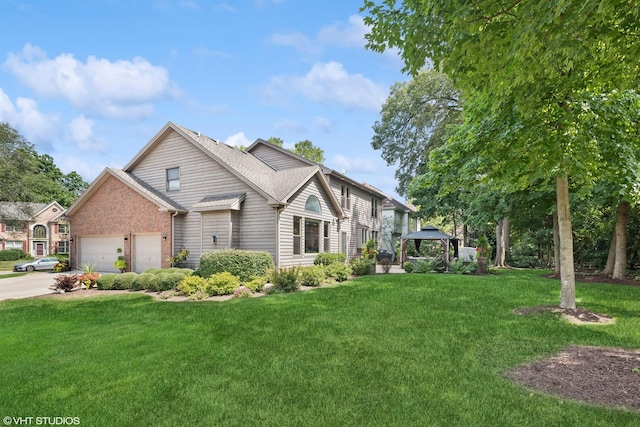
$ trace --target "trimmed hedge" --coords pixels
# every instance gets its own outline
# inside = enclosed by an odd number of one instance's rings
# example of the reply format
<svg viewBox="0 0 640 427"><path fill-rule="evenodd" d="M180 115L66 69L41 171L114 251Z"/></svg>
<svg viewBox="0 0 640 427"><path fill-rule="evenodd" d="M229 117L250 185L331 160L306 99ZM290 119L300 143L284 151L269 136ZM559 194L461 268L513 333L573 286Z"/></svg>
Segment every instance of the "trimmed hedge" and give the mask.
<svg viewBox="0 0 640 427"><path fill-rule="evenodd" d="M256 277L265 276L269 270L274 269L274 262L271 256L268 252L251 251L231 249L212 252L206 252L201 256L199 270L202 277L207 278L214 274L226 272L238 277L243 282L247 282Z"/></svg>
<svg viewBox="0 0 640 427"><path fill-rule="evenodd" d="M109 290L114 289L114 285L116 277L120 274L111 273L107 273L109 274L103 274L98 277L96 281L97 287L98 289L103 290Z"/></svg>
<svg viewBox="0 0 640 427"><path fill-rule="evenodd" d="M25 252L21 250L15 249L6 249L4 250L0 250L0 261L15 261L23 259L32 259L31 255L30 255Z"/></svg>

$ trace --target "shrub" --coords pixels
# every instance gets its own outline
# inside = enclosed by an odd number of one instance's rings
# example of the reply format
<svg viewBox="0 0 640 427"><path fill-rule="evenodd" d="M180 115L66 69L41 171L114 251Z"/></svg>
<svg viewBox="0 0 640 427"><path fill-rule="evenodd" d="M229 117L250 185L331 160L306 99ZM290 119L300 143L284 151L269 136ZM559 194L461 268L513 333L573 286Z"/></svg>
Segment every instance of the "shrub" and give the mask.
<svg viewBox="0 0 640 427"><path fill-rule="evenodd" d="M468 273L473 271L477 268L477 264L473 263L465 263L460 260L456 260L451 262L449 266L449 271L456 274L463 274Z"/></svg>
<svg viewBox="0 0 640 427"><path fill-rule="evenodd" d="M260 277L256 277L251 280L247 282L242 282L242 285L248 288L253 292L257 292L261 291L263 287L268 281L266 276L262 276Z"/></svg>
<svg viewBox="0 0 640 427"><path fill-rule="evenodd" d="M180 282L177 288L180 292L181 291L184 295L189 296L199 291L203 292L206 288L207 280L201 277L192 275L184 277Z"/></svg>
<svg viewBox="0 0 640 427"><path fill-rule="evenodd" d="M121 290L132 289L135 280L138 273L132 272L124 272L126 273L116 274L113 289L117 289Z"/></svg>
<svg viewBox="0 0 640 427"><path fill-rule="evenodd" d="M116 277L120 275L119 274L111 273L109 274L103 274L98 277L96 281L97 287L98 289L103 290L109 290L114 289Z"/></svg>
<svg viewBox="0 0 640 427"><path fill-rule="evenodd" d="M143 271L143 275L144 273L151 274L160 274L165 272L167 270L160 268L150 268L148 269Z"/></svg>
<svg viewBox="0 0 640 427"><path fill-rule="evenodd" d="M246 298L251 297L252 293L250 289L245 286L240 286L235 289L233 293L233 297L238 298Z"/></svg>
<svg viewBox="0 0 640 427"><path fill-rule="evenodd" d="M300 274L300 284L304 286L316 287L321 285L326 277L323 266L321 265L316 265L314 266L302 267L299 272Z"/></svg>
<svg viewBox="0 0 640 427"><path fill-rule="evenodd" d="M176 289L182 280L187 277L184 273L178 272L171 273L161 274L156 277L159 279L159 290L164 291L174 289Z"/></svg>
<svg viewBox="0 0 640 427"><path fill-rule="evenodd" d="M70 268L68 260L63 260L54 265L54 271L57 272L62 272L69 271Z"/></svg>
<svg viewBox="0 0 640 427"><path fill-rule="evenodd" d="M288 269L284 268L278 271L272 270L270 274L270 281L274 286L273 292L291 292L295 291L299 289L299 267L292 267Z"/></svg>
<svg viewBox="0 0 640 427"><path fill-rule="evenodd" d="M227 272L237 277L242 281L249 281L254 277L265 276L270 269L274 268L274 263L271 255L267 252L250 251L230 249L213 252L208 252L203 254L200 259L200 273L202 277L209 277L213 274Z"/></svg>
<svg viewBox="0 0 640 427"><path fill-rule="evenodd" d="M32 259L31 255L30 255L25 252L21 250L15 249L6 249L4 250L0 250L0 261L6 261L27 260Z"/></svg>
<svg viewBox="0 0 640 427"><path fill-rule="evenodd" d="M235 289L240 286L240 279L229 272L223 272L219 273L216 273L210 276L206 281L206 286L205 291L209 296L222 295L228 295L233 293Z"/></svg>
<svg viewBox="0 0 640 427"><path fill-rule="evenodd" d="M78 282L78 276L74 274L68 275L59 275L54 278L54 284L50 286L51 290L60 292L61 291L65 292L72 291L75 287Z"/></svg>
<svg viewBox="0 0 640 427"><path fill-rule="evenodd" d="M384 273L389 273L391 266L391 260L388 258L382 258L379 263Z"/></svg>
<svg viewBox="0 0 640 427"><path fill-rule="evenodd" d="M372 268L371 261L366 259L360 258L352 258L350 262L351 267L354 275L359 276L368 275L372 273Z"/></svg>
<svg viewBox="0 0 640 427"><path fill-rule="evenodd" d="M429 273L435 271L442 261L442 259L436 258L430 260L417 260L413 270L414 273Z"/></svg>
<svg viewBox="0 0 640 427"><path fill-rule="evenodd" d="M347 280L352 273L352 267L343 263L335 263L324 267L324 269L326 276L332 278L338 282L342 282Z"/></svg>
<svg viewBox="0 0 640 427"><path fill-rule="evenodd" d="M137 275L133 283L132 288L133 290L137 291L150 289L153 285L152 283L156 281L157 279L156 275L147 273L142 273Z"/></svg>
<svg viewBox="0 0 640 427"><path fill-rule="evenodd" d="M188 296L188 300L203 300L207 298L208 296L206 293L201 290L199 290Z"/></svg>
<svg viewBox="0 0 640 427"><path fill-rule="evenodd" d="M86 289L91 289L96 283L97 278L100 276L99 273L92 272L90 273L84 273L80 275L78 279L81 284L85 286Z"/></svg>
<svg viewBox="0 0 640 427"><path fill-rule="evenodd" d="M318 254L315 259L314 262L315 265L322 265L326 266L337 263L342 263L343 265L346 261L346 254L342 253L334 253L324 252Z"/></svg>
<svg viewBox="0 0 640 427"><path fill-rule="evenodd" d="M407 260L404 264L404 268L405 272L409 273L413 272L414 268L414 264L412 262L408 261Z"/></svg>

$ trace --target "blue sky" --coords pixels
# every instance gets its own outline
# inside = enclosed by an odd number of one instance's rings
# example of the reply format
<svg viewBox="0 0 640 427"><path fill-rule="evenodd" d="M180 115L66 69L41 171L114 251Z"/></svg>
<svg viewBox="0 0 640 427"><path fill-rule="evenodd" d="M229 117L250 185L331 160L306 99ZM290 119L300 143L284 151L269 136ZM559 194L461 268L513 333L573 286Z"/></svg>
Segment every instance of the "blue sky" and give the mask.
<svg viewBox="0 0 640 427"><path fill-rule="evenodd" d="M288 149L300 140L309 140L324 150L327 166L346 173L355 180L370 183L395 198L394 168L387 165L370 145L373 123L380 118L380 110L393 83L409 79L401 72L402 64L395 52L379 54L364 49L366 28L358 11L364 0L327 0L319 3L305 0L45 0L0 0L0 20L3 50L0 54L0 121L7 121L42 152L50 154L65 174L74 169L90 182L107 166L120 168L128 162L169 120L231 145L248 145L258 138L281 137Z"/></svg>

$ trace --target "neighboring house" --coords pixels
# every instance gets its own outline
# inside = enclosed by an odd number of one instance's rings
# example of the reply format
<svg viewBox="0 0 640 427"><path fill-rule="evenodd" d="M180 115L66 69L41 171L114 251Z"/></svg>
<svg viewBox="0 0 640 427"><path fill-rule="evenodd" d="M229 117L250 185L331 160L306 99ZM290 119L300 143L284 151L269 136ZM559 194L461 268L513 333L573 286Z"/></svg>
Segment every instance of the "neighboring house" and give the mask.
<svg viewBox="0 0 640 427"><path fill-rule="evenodd" d="M59 203L53 202L49 204L27 203L23 202L19 203L0 202L0 249L20 249L35 257L42 257L54 254L69 254L69 237L70 229L69 224L64 216L65 210Z"/></svg>
<svg viewBox="0 0 640 427"><path fill-rule="evenodd" d="M411 205L406 205L392 198L386 197L382 203L382 228L381 249L394 253L397 258L396 248L401 236L417 231L421 228L418 219L414 217L415 207Z"/></svg>
<svg viewBox="0 0 640 427"><path fill-rule="evenodd" d="M277 266L311 265L319 252L344 252L350 256L355 256L364 239L377 238L380 228L380 208L384 195L337 173L260 139L244 151L227 145L173 123L168 122L121 171L107 167L68 210L66 215L73 226L71 257L71 265L94 264L98 271L117 271L112 265L121 249L130 270L138 272L154 267L168 267L170 257L182 248L189 250L190 255L185 265L197 268L202 253L229 248L266 251L272 255Z"/></svg>

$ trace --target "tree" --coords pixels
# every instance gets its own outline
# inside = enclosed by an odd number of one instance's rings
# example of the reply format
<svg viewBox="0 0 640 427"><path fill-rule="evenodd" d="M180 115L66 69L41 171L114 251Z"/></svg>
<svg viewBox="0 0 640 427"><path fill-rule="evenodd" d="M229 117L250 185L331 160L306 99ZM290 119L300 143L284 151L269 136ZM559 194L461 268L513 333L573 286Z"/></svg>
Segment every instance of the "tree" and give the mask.
<svg viewBox="0 0 640 427"><path fill-rule="evenodd" d="M267 141L277 146L282 147L284 143L283 139L276 137L271 137L267 139Z"/></svg>
<svg viewBox="0 0 640 427"><path fill-rule="evenodd" d="M488 163L485 177L503 183L511 180L515 189L541 178L553 178L556 183L556 190L560 252L561 308L575 308L575 279L569 191L569 177L587 181L596 175L599 152L592 140L576 133L583 100L586 93L607 93L615 88L626 89L637 87L640 52L640 39L636 35L640 10L632 2L588 0L486 2L459 0L383 0L381 6L366 0L362 9L371 13L364 20L372 29L367 36L369 48L376 51L398 46L405 63L405 70L415 75L428 59L448 74L467 100L474 99L479 109L465 107L467 140L478 149L481 157ZM604 117L605 122L616 118Z"/></svg>
<svg viewBox="0 0 640 427"><path fill-rule="evenodd" d="M446 139L448 126L459 123L461 119L461 104L458 93L447 75L431 69L420 70L409 82L396 83L391 87L391 91L381 110L381 119L373 125L374 135L371 142L373 149L382 150L381 156L389 165L398 164L395 175L398 184L395 191L406 197L410 181L424 171L431 150L442 145Z"/></svg>
<svg viewBox="0 0 640 427"><path fill-rule="evenodd" d="M291 151L316 163L323 164L325 160L324 156L324 152L320 147L315 147L311 141L307 140L303 140L296 143Z"/></svg>

